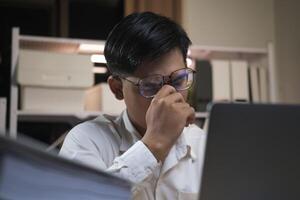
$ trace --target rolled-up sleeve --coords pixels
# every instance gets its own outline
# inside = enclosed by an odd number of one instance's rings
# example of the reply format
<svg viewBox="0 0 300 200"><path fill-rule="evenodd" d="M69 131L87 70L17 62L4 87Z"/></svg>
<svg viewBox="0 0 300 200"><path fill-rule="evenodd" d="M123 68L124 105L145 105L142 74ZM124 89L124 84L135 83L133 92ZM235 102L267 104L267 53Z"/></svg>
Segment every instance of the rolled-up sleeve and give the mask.
<svg viewBox="0 0 300 200"><path fill-rule="evenodd" d="M149 149L145 145L142 141L138 141L120 156L113 158L112 166L108 166L103 159L103 152L101 152L93 140L87 137L87 132L92 131L87 129L86 125L83 132L82 127L78 127L74 129L68 134L60 151L59 155L68 159L73 160L97 169L104 170L119 177L126 179L130 181L135 184L139 184L148 178L148 177L157 175L161 165L161 163L158 163L156 159ZM109 148L109 144L102 138L100 145L104 148ZM110 156L114 156L111 153Z"/></svg>
<svg viewBox="0 0 300 200"><path fill-rule="evenodd" d="M114 162L112 166L108 168L108 171L112 173L116 174L122 177L130 180L131 182L136 183L142 182L145 179L150 175L154 174L157 169L158 168L159 168L161 164L157 162L156 158L153 155L150 150L146 147L144 143L140 141L138 141L122 155L119 157L115 158Z"/></svg>

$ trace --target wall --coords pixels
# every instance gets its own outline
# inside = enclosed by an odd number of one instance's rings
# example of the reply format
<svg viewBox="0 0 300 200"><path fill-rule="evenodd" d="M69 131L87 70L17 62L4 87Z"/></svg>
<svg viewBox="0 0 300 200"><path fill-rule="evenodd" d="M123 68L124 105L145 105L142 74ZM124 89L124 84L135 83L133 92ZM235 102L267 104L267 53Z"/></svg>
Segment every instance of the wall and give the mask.
<svg viewBox="0 0 300 200"><path fill-rule="evenodd" d="M300 11L300 1L298 0L211 0L185 0L183 3L183 26L188 33L192 40L193 44L202 45L260 48L265 48L268 41L273 41L275 48L276 76L276 102L291 103L300 103Z"/></svg>
<svg viewBox="0 0 300 200"><path fill-rule="evenodd" d="M266 47L266 43L273 40L273 31L274 27L273 18L273 0L185 0L183 3L183 25L190 36L194 44L203 45L231 46L236 47Z"/></svg>
<svg viewBox="0 0 300 200"><path fill-rule="evenodd" d="M278 80L278 97L281 102L294 103L300 103L300 11L300 0L274 0L275 14L275 38L276 60Z"/></svg>

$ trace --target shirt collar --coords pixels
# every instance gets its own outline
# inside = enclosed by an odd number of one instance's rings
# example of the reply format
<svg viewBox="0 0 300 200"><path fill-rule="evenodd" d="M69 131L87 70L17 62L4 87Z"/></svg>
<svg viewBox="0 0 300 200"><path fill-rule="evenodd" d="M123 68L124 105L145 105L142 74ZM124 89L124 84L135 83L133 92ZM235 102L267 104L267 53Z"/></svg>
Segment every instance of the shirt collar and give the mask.
<svg viewBox="0 0 300 200"><path fill-rule="evenodd" d="M130 120L128 114L127 110L125 110L123 114L123 119L125 127L127 130L129 132L133 134L135 141L133 142L136 142L141 139L141 135L139 133L133 125Z"/></svg>
<svg viewBox="0 0 300 200"><path fill-rule="evenodd" d="M181 135L177 140L176 145L175 143L176 149L177 159L180 159L186 156L190 157L193 161L197 158L193 148L192 149L192 145L188 144L187 141L185 132L187 132L189 128L190 127L185 127Z"/></svg>
<svg viewBox="0 0 300 200"><path fill-rule="evenodd" d="M177 140L177 141L170 151L164 162L161 172L163 174L170 170L171 169L178 164L180 160L186 157L192 159L193 162L195 159L195 154L193 153L191 145L188 144L185 137L185 132L188 130L185 127L181 135Z"/></svg>
<svg viewBox="0 0 300 200"><path fill-rule="evenodd" d="M123 127L126 131L126 134L122 134L121 136L121 140L120 151L124 152L124 151L128 150L131 146L139 140L141 139L141 136L131 122L128 115L127 110L126 110L124 111L123 111L120 117L121 122Z"/></svg>
<svg viewBox="0 0 300 200"><path fill-rule="evenodd" d="M184 128L182 136L178 141L178 142L187 147L187 154L194 162L197 158L197 154L194 152L198 150L196 149L195 149L197 145L193 145L189 144L196 141L194 140L189 139L187 138L191 135L187 134L184 134L184 132L190 132L190 130L189 129L194 125L189 125L189 126ZM187 142L188 140L189 142L189 143Z"/></svg>

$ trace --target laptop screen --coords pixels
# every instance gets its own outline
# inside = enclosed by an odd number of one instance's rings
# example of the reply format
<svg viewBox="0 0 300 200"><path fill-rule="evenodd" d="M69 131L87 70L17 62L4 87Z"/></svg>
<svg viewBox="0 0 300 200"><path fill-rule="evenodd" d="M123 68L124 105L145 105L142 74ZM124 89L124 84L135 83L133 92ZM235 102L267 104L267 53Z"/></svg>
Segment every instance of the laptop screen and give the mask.
<svg viewBox="0 0 300 200"><path fill-rule="evenodd" d="M215 104L211 111L206 150L202 181L200 192L200 200L259 200L300 199L299 183L300 171L300 106L284 105L264 105L242 104Z"/></svg>

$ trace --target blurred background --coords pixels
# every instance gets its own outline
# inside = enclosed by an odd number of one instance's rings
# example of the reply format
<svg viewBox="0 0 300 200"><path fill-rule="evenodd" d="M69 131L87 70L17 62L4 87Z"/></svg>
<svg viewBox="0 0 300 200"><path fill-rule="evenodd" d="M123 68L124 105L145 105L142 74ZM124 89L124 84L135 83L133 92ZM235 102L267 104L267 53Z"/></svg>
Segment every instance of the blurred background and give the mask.
<svg viewBox="0 0 300 200"><path fill-rule="evenodd" d="M103 56L103 45L108 34L114 25L125 16L133 12L152 11L166 16L174 20L185 28L193 43L189 51L188 65L197 71L196 83L190 92L190 102L197 110L198 125L202 127L208 117L209 105L214 102L275 103L283 103L300 104L300 1L295 0L181 0L0 0L0 128L11 131L7 136L17 139L17 131L50 145L59 143L58 139L66 133L73 126L85 120L95 117L101 113L116 115L124 108L124 103L113 99L105 82L108 74Z"/></svg>

